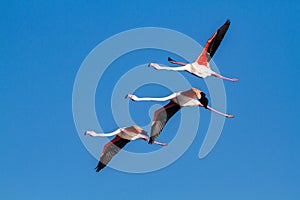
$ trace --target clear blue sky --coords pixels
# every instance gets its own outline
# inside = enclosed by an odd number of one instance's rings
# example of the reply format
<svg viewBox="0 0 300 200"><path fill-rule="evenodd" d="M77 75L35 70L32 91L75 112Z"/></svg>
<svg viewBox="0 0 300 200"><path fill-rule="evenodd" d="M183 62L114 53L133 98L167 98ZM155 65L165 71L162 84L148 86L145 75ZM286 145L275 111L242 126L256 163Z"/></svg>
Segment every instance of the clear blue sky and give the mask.
<svg viewBox="0 0 300 200"><path fill-rule="evenodd" d="M1 199L50 199L157 199L196 199L215 200L224 199L233 200L300 199L300 159L299 110L298 103L300 99L298 52L300 37L300 1L226 1L215 1L112 1L108 2L98 1L0 1L0 52L1 132L0 153L1 157L0 176ZM241 80L237 83L225 82L228 110L238 117L232 120L227 120L221 137L213 151L203 160L198 160L198 151L204 136L200 129L195 141L185 154L169 167L148 174L129 174L107 168L98 174L93 169L97 162L82 145L75 128L72 115L72 88L77 71L84 59L92 49L102 41L115 34L132 28L152 26L170 28L181 32L193 38L203 45L206 40L228 17L232 23L229 31L214 58L215 62L223 74L236 76ZM130 68L132 58L137 58L136 64L148 62L155 58L160 62L164 62L168 54L149 51L149 55L142 53L119 60L119 64ZM116 128L109 115L104 123L107 130ZM97 110L109 100L100 101L102 91L97 91ZM191 76L187 76L195 86L203 81ZM117 71L107 71L107 80ZM140 115L134 116L139 123L144 123ZM150 86L144 90L148 95L151 90Z"/></svg>

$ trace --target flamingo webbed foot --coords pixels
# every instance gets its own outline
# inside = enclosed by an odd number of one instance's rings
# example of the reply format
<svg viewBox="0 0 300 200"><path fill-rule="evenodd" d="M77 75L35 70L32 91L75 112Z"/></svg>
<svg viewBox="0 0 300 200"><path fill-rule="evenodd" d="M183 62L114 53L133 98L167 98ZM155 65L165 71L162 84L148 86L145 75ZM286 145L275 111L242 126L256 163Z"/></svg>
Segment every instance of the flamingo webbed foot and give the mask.
<svg viewBox="0 0 300 200"><path fill-rule="evenodd" d="M233 115L228 115L225 117L230 118L235 118L235 116Z"/></svg>

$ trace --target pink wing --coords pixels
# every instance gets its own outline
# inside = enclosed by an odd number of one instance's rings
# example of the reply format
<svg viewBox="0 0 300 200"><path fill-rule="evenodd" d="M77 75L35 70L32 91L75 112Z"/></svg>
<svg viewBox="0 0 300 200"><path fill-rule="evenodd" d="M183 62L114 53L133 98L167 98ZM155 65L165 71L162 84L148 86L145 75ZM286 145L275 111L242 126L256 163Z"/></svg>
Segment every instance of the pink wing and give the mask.
<svg viewBox="0 0 300 200"><path fill-rule="evenodd" d="M199 56L196 61L199 65L203 65L208 67L208 64L211 58L212 58L220 44L224 37L229 27L231 21L227 20L222 27L219 28L208 40L200 55Z"/></svg>

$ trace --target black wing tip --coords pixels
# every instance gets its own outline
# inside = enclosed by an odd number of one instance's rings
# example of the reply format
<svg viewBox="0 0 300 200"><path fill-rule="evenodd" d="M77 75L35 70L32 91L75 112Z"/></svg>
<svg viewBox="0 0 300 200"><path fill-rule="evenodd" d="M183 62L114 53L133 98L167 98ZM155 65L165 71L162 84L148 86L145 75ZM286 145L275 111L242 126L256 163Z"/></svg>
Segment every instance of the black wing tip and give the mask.
<svg viewBox="0 0 300 200"><path fill-rule="evenodd" d="M148 144L153 144L153 141L151 137L150 138L148 142Z"/></svg>
<svg viewBox="0 0 300 200"><path fill-rule="evenodd" d="M225 23L225 24L230 25L231 22L230 19L227 19Z"/></svg>
<svg viewBox="0 0 300 200"><path fill-rule="evenodd" d="M103 169L101 168L98 167L94 168L96 172L99 172Z"/></svg>
<svg viewBox="0 0 300 200"><path fill-rule="evenodd" d="M152 136L151 136L149 140L148 144L153 144L156 138Z"/></svg>
<svg viewBox="0 0 300 200"><path fill-rule="evenodd" d="M96 171L96 172L100 172L106 165L104 164L100 161L99 161L97 166L94 168Z"/></svg>

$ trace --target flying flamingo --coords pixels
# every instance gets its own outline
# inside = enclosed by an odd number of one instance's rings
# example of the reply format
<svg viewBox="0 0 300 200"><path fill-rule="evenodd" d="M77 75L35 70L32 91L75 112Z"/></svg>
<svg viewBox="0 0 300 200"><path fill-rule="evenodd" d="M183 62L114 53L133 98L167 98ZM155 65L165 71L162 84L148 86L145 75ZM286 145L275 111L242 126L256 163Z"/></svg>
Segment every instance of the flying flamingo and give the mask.
<svg viewBox="0 0 300 200"><path fill-rule="evenodd" d="M198 106L203 107L211 111L226 117L229 118L234 118L233 115L226 114L216 110L208 106L208 100L205 93L200 91L200 89L192 88L186 91L174 93L166 97L156 98L151 98L147 97L141 98L135 95L131 94L127 94L125 98L129 98L134 101L166 101L171 100L168 104L154 112L154 116L151 127L151 136L149 142L150 144L155 143L156 138L157 138L170 118L178 111L183 107L190 106Z"/></svg>
<svg viewBox="0 0 300 200"><path fill-rule="evenodd" d="M96 167L96 172L98 172L103 169L118 152L129 142L133 140L139 139L143 139L144 140L149 141L148 137L147 132L138 126L134 125L129 127L121 128L118 129L113 132L109 133L97 133L93 131L87 131L86 130L85 135L89 135L93 137L106 137L116 135L112 140L105 145L102 153L101 154L100 159L97 166ZM155 144L163 146L167 146L167 144L165 143L158 142L154 142Z"/></svg>
<svg viewBox="0 0 300 200"><path fill-rule="evenodd" d="M197 58L195 62L186 64L188 63L174 61L174 60L169 57L168 60L170 63L175 64L181 65L181 67L174 67L160 66L159 64L153 63L149 63L149 65L157 70L161 70L182 71L186 71L196 76L201 78L205 78L209 76L214 76L218 78L235 82L239 81L238 80L237 78L228 78L221 75L211 70L209 63L216 51L224 37L228 29L230 24L230 20L227 20L222 27L219 28L208 40L206 44L198 58Z"/></svg>

